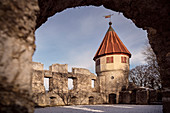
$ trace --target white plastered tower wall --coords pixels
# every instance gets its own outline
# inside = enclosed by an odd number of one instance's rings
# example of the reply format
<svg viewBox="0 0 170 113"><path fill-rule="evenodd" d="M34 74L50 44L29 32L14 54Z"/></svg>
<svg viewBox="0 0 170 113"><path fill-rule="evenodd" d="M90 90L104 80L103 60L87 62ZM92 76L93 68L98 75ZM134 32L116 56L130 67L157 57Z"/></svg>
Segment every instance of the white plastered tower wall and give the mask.
<svg viewBox="0 0 170 113"><path fill-rule="evenodd" d="M118 103L119 99L119 93L122 89L122 87L127 87L129 82L128 80L129 64L129 57L128 55L118 54L112 55L107 55L97 58L96 61L99 60L100 60L100 64L98 65L96 65L96 71L98 79L99 87L100 94L101 93L106 95L107 96L103 99L108 103L109 102L109 98L108 95L113 93L116 94L116 103ZM106 61L107 57L113 57L113 63L107 63ZM121 58L122 57L126 57L126 63L122 63Z"/></svg>

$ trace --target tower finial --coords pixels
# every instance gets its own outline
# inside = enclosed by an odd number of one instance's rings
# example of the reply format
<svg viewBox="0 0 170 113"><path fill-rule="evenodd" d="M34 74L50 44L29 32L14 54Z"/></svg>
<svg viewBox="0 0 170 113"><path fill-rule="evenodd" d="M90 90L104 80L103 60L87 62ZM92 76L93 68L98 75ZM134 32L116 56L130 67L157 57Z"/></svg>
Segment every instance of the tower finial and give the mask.
<svg viewBox="0 0 170 113"><path fill-rule="evenodd" d="M111 20L109 23L110 27L112 24Z"/></svg>

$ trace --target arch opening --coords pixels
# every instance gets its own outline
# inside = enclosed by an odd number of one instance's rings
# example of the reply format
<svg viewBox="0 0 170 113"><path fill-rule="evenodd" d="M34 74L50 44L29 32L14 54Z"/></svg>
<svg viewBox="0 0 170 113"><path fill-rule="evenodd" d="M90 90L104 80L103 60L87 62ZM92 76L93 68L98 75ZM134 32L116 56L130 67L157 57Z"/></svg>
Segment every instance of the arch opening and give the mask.
<svg viewBox="0 0 170 113"><path fill-rule="evenodd" d="M116 104L116 94L112 93L113 94L109 94L109 104Z"/></svg>
<svg viewBox="0 0 170 113"><path fill-rule="evenodd" d="M121 39L132 53L133 56L131 60L131 68L135 67L135 66L140 64L144 64L144 61L142 53L143 47L147 41L146 31L136 27L131 20L125 18L122 13L117 13L107 9L102 6L98 7L91 6L87 7L83 7L72 9L67 9L57 14L52 17L35 32L36 38L37 38L36 42L37 48L33 57L33 61L42 62L45 66L45 69L49 68L46 66L50 65L54 63L68 64L68 70L71 71L71 67L75 67L86 68L90 70L90 71L94 73L94 64L93 60L94 55L106 32L108 28L109 19L105 19L103 16L112 12L115 14L112 18L113 27L118 34ZM136 43L133 43L129 40L136 40Z"/></svg>

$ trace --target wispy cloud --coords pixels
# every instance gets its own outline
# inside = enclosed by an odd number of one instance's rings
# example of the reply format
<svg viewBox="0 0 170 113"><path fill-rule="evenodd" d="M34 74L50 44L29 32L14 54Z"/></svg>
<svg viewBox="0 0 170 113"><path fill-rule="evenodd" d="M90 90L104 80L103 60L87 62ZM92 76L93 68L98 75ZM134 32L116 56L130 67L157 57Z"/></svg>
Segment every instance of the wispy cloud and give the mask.
<svg viewBox="0 0 170 113"><path fill-rule="evenodd" d="M144 55L142 54L143 50L141 48L141 50L133 52L132 56L130 60L130 65L131 63L130 68L133 68L138 65L146 64L145 60L144 59Z"/></svg>
<svg viewBox="0 0 170 113"><path fill-rule="evenodd" d="M73 56L68 59L69 63L69 71L71 71L72 67L83 68L89 69L90 71L94 73L94 63L93 59L94 51L90 50L87 50L80 53L79 51L70 51L70 56Z"/></svg>

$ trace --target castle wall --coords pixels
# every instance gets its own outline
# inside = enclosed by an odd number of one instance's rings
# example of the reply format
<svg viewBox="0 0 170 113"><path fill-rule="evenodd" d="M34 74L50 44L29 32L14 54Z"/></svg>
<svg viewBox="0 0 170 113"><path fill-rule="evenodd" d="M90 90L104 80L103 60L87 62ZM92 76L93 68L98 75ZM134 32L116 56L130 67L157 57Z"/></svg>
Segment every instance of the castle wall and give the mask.
<svg viewBox="0 0 170 113"><path fill-rule="evenodd" d="M138 90L136 93L136 104L148 104L149 96L149 91L147 90Z"/></svg>
<svg viewBox="0 0 170 113"><path fill-rule="evenodd" d="M68 64L52 64L49 68L49 70L53 72L64 73L68 73Z"/></svg>
<svg viewBox="0 0 170 113"><path fill-rule="evenodd" d="M119 103L124 104L162 104L161 99L163 97L159 97L158 99L158 96L161 92L160 91L146 88L142 88L142 89L139 87L134 90L132 91L123 91L119 92Z"/></svg>
<svg viewBox="0 0 170 113"><path fill-rule="evenodd" d="M92 88L92 84L91 80L97 81L97 76L90 72L89 70L81 68L75 68L71 69L73 70L72 72L68 72L67 67L69 65L65 64L52 64L49 68L49 70L41 70L43 65L43 64L34 62L33 67L34 65L34 70L32 80L32 89L34 96L34 101L40 106L44 106L51 105L49 106L57 105L76 104L89 104L89 102L92 104L102 103L102 99L98 92L97 93L96 87ZM49 78L49 91L47 92L45 91L44 82L44 78ZM69 90L68 87L68 78L72 78L73 80L73 85L74 85L73 89ZM67 99L69 96L70 100L68 100L69 104L68 102L67 104ZM95 86L97 86L96 83Z"/></svg>
<svg viewBox="0 0 170 113"><path fill-rule="evenodd" d="M72 73L75 74L82 74L91 75L92 74L88 69L80 68L72 68Z"/></svg>
<svg viewBox="0 0 170 113"><path fill-rule="evenodd" d="M43 64L33 62L34 69L32 77L32 85L33 99L35 103L39 106L48 106L65 105L70 104L68 105L96 104L100 104L107 103L111 102L109 100L110 96L108 95L116 94L116 103L133 103L142 104L155 103L155 101L158 101L158 94L153 91L140 90L140 89L134 92L135 91L127 91L123 89L125 91L122 91L122 87L128 85L128 76L124 76L126 75L124 70L104 71L106 72L99 73L98 76L95 75L88 70L87 69L79 68L73 68L73 72L68 72L67 67L67 65L57 64L53 64L51 67L53 68L49 70L41 70L43 66ZM49 92L45 91L44 82L44 78L49 78ZM72 78L73 80L73 85L74 85L73 89L68 90L68 78ZM95 80L94 88L92 88L92 84L91 80ZM131 88L132 90L135 88ZM111 77L113 76L114 78Z"/></svg>
<svg viewBox="0 0 170 113"><path fill-rule="evenodd" d="M32 92L35 92L37 94L41 93L45 93L45 88L43 84L44 84L44 75L43 71L35 70L33 71L32 80Z"/></svg>
<svg viewBox="0 0 170 113"><path fill-rule="evenodd" d="M59 73L53 72L52 77L53 75L52 79L51 83L52 82L51 84L53 84L50 88L52 92L57 93L61 93L59 92L66 93L68 92L68 75L64 73Z"/></svg>
<svg viewBox="0 0 170 113"><path fill-rule="evenodd" d="M44 70L44 64L42 64L38 62L32 62L32 66L34 70Z"/></svg>
<svg viewBox="0 0 170 113"><path fill-rule="evenodd" d="M127 104L131 103L131 98L132 92L130 91L122 91L120 92L119 93L119 103L123 104ZM135 96L136 96L136 95L135 94Z"/></svg>

